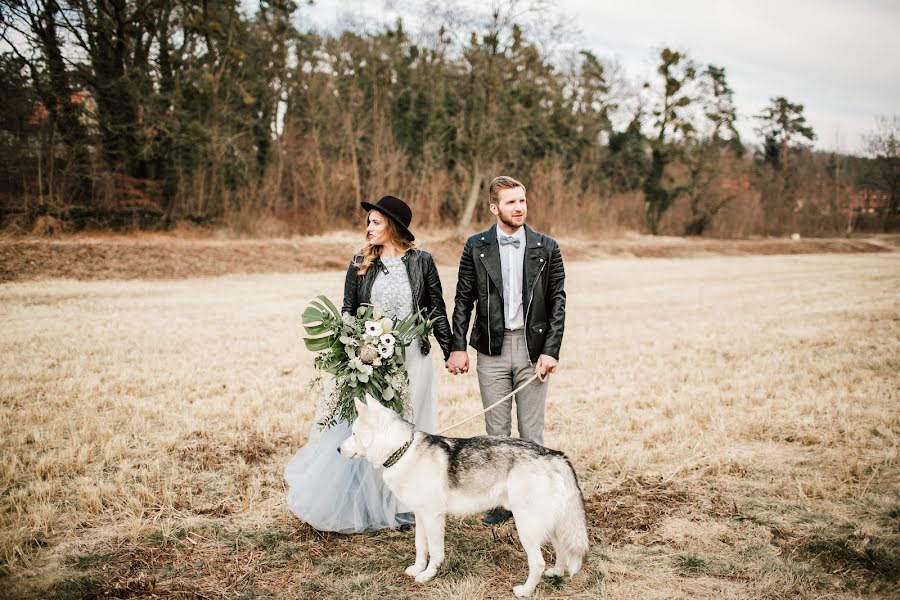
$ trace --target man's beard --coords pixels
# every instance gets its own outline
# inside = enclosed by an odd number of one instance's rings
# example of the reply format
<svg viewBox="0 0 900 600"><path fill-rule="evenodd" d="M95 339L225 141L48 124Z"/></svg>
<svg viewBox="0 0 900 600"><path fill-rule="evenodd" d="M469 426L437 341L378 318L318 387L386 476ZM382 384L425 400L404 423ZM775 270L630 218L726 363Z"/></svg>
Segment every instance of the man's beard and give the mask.
<svg viewBox="0 0 900 600"><path fill-rule="evenodd" d="M521 223L516 223L513 221L513 217L507 217L501 213L498 214L498 218L503 224L512 229L516 229L520 227L524 224L525 220L525 216L521 217Z"/></svg>

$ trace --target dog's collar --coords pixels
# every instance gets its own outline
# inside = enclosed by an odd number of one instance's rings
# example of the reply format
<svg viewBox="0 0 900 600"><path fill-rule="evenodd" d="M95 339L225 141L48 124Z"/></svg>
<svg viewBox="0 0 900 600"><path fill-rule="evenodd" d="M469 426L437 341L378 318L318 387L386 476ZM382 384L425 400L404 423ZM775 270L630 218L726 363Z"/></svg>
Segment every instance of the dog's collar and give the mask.
<svg viewBox="0 0 900 600"><path fill-rule="evenodd" d="M407 442L388 457L386 461L382 464L384 468L389 468L396 464L412 444L414 437L411 437L409 441Z"/></svg>

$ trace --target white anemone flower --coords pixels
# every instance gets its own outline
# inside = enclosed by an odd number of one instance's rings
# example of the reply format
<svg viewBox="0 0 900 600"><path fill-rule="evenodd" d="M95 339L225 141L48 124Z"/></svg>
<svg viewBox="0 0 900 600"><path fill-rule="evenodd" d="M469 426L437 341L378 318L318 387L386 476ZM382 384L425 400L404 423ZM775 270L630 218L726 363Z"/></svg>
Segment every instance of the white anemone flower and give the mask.
<svg viewBox="0 0 900 600"><path fill-rule="evenodd" d="M394 352L394 346L380 345L378 349L380 357L384 359L390 358Z"/></svg>
<svg viewBox="0 0 900 600"><path fill-rule="evenodd" d="M380 341L381 345L386 346L393 347L395 343L395 339L393 335L389 333L385 333L380 336Z"/></svg>
<svg viewBox="0 0 900 600"><path fill-rule="evenodd" d="M380 321L366 321L365 326L366 334L374 337L378 337L382 335L382 327Z"/></svg>

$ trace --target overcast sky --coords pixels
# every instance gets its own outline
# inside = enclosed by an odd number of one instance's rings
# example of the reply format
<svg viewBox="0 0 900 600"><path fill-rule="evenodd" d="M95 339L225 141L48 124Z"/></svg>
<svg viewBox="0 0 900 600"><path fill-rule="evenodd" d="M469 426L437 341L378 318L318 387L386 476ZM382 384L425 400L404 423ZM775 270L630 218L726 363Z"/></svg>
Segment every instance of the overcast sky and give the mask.
<svg viewBox="0 0 900 600"><path fill-rule="evenodd" d="M579 34L572 40L578 49L589 49L602 58L617 60L626 75L637 80L651 77L659 48L666 46L686 51L695 61L724 66L735 95L740 117L739 128L745 142L757 142L754 116L774 97L779 95L804 105L806 118L817 134L816 148L861 152L861 135L874 127L874 116L900 114L900 0L556 0L554 12ZM300 28L334 29L363 15L375 31L379 22L392 22L399 13L415 24L415 15L405 15L410 4L401 0L318 0L314 6L301 6Z"/></svg>

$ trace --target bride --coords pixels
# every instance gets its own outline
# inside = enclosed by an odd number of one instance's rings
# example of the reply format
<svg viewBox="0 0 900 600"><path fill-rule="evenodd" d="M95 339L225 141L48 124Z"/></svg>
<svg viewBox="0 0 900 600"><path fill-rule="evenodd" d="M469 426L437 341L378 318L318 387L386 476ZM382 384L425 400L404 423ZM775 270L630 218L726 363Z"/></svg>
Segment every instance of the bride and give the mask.
<svg viewBox="0 0 900 600"><path fill-rule="evenodd" d="M438 274L432 255L417 248L409 228L413 213L405 202L392 196L384 196L375 204L362 201L361 206L368 211L366 235L367 243L352 259L346 276L342 312L354 315L361 304L372 304L387 316L400 320L418 309L433 320L433 331L446 361L450 353L451 335ZM336 451L339 444L350 435L350 425L343 421L321 432L317 425L323 404L320 400L309 441L289 461L284 475L289 488L287 504L296 516L318 530L351 533L398 527L412 522L413 518L384 485L380 474L365 460L347 460ZM419 431L432 432L437 428L434 376L429 351L429 339L413 340L406 350L406 367L408 372L412 415L408 415ZM328 397L327 385L322 398Z"/></svg>

